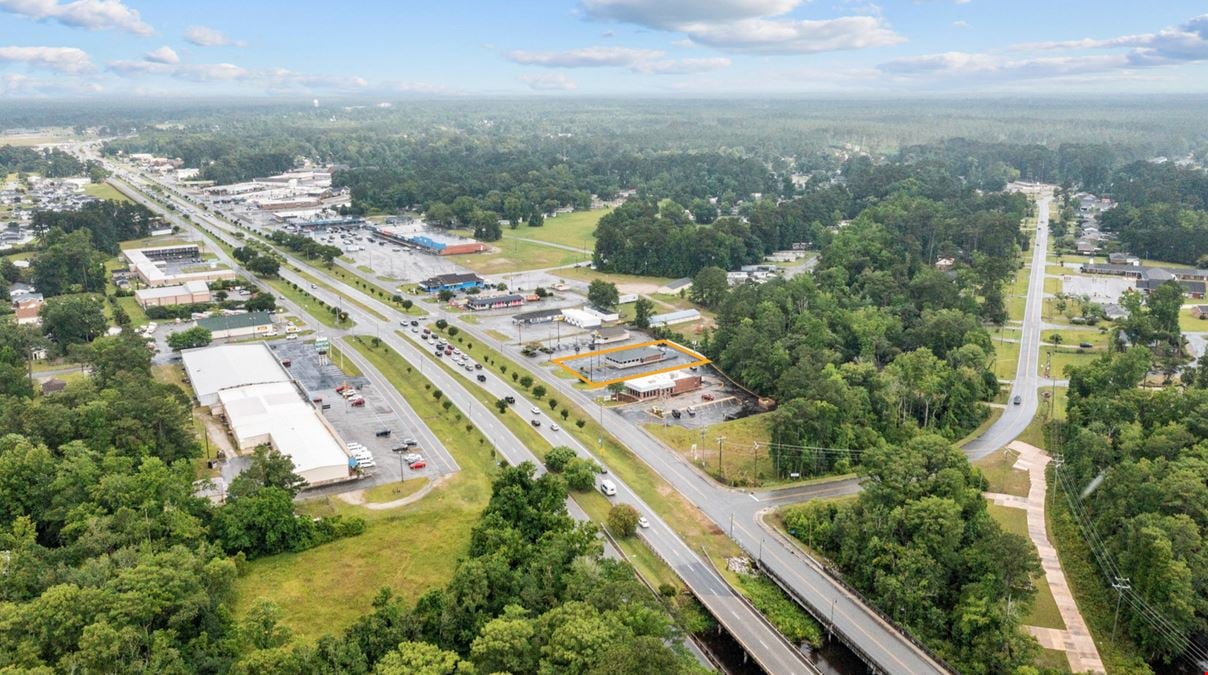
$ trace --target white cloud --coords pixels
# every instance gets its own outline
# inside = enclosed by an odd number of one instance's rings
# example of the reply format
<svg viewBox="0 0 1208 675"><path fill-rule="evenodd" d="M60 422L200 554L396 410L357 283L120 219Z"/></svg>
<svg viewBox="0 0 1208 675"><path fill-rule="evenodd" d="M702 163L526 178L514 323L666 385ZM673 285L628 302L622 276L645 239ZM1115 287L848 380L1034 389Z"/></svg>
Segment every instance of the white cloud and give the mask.
<svg viewBox="0 0 1208 675"><path fill-rule="evenodd" d="M673 75L706 72L726 68L731 65L730 59L722 57L714 58L691 58L675 60L662 60L639 63L634 66L633 70L643 73L666 75Z"/></svg>
<svg viewBox="0 0 1208 675"><path fill-rule="evenodd" d="M139 12L124 5L121 0L75 0L61 4L58 0L0 0L0 9L36 20L55 21L67 26L96 30L115 29L143 36L148 36L154 34L153 28L141 20Z"/></svg>
<svg viewBox="0 0 1208 675"><path fill-rule="evenodd" d="M662 56L663 52L652 50L618 47L589 47L580 49L551 52L534 52L519 50L509 52L506 56L509 60L524 65L533 65L547 67L579 68L586 67L623 67L630 66Z"/></svg>
<svg viewBox="0 0 1208 675"><path fill-rule="evenodd" d="M1105 39L1084 39L1015 45L1009 51L1015 53L1065 51L1076 52L1065 56L1041 56L1033 55L1010 58L1002 54L953 52L899 58L880 65L879 69L884 73L901 78L937 77L956 78L975 75L981 78L1000 79L1040 79L1082 77L1101 74L1134 75L1135 70L1208 61L1208 14L1191 19L1180 26L1167 28L1155 33L1122 36Z"/></svg>
<svg viewBox="0 0 1208 675"><path fill-rule="evenodd" d="M722 24L691 24L681 27L695 42L717 48L748 52L805 54L896 45L906 40L894 32L880 17L866 16L852 16L825 20L783 20L749 19Z"/></svg>
<svg viewBox="0 0 1208 675"><path fill-rule="evenodd" d="M962 20L953 21L952 26L956 28L965 29L969 28L970 24L966 21Z"/></svg>
<svg viewBox="0 0 1208 675"><path fill-rule="evenodd" d="M72 47L32 47L8 46L0 48L0 62L22 63L31 67L47 69L69 74L79 74L92 71L94 67L90 57L82 50Z"/></svg>
<svg viewBox="0 0 1208 675"><path fill-rule="evenodd" d="M531 89L541 91L569 91L577 89L577 83L570 77L562 73L544 73L540 74L532 74L520 76L520 80L528 84Z"/></svg>
<svg viewBox="0 0 1208 675"><path fill-rule="evenodd" d="M144 55L144 60L149 62L167 64L176 64L180 63L180 59L176 52L167 46L163 46Z"/></svg>
<svg viewBox="0 0 1208 675"><path fill-rule="evenodd" d="M396 83L391 87L400 92L412 94L451 95L462 93L461 91L445 85L431 83L419 81L405 81Z"/></svg>
<svg viewBox="0 0 1208 675"><path fill-rule="evenodd" d="M354 76L324 75L301 73L284 68L250 69L229 63L175 63L152 60L149 54L144 60L136 61L121 60L110 62L108 68L119 75L130 78L150 76L168 77L183 81L199 83L242 82L273 92L296 91L354 91L363 89L370 84L365 79Z"/></svg>
<svg viewBox="0 0 1208 675"><path fill-rule="evenodd" d="M8 97L27 97L74 96L94 94L103 91L103 87L98 83L59 79L49 80L43 80L20 74L7 74L0 77L0 95Z"/></svg>
<svg viewBox="0 0 1208 675"><path fill-rule="evenodd" d="M184 34L184 39L194 45L206 47L234 45L237 46L243 46L242 42L234 41L218 30L206 26L198 25L194 25L187 28Z"/></svg>
<svg viewBox="0 0 1208 675"><path fill-rule="evenodd" d="M895 33L876 11L863 16L849 16L820 20L801 20L783 16L802 4L802 0L581 0L580 6L588 17L636 24L650 28L683 33L694 43L732 51L777 54L803 54L894 45L903 42L904 38Z"/></svg>
<svg viewBox="0 0 1208 675"><path fill-rule="evenodd" d="M744 19L783 15L801 4L803 0L581 0L580 6L589 17L604 20L612 20L664 30L679 30L681 25L697 23L722 23Z"/></svg>

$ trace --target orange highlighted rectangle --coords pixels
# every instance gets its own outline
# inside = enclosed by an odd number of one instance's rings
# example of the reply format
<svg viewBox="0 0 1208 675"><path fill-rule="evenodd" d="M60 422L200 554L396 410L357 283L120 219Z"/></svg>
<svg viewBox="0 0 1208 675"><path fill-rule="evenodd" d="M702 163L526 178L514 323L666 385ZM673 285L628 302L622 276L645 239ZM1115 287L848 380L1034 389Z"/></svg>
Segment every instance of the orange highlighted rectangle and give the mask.
<svg viewBox="0 0 1208 675"><path fill-rule="evenodd" d="M605 387L612 384L657 374L676 371L695 366L706 365L712 361L699 354L670 340L662 339L635 344L618 346L586 353L552 359L551 362L561 367L591 388ZM597 382L586 377L581 373L567 364L569 362L647 346L666 346L695 359L694 361L630 375Z"/></svg>

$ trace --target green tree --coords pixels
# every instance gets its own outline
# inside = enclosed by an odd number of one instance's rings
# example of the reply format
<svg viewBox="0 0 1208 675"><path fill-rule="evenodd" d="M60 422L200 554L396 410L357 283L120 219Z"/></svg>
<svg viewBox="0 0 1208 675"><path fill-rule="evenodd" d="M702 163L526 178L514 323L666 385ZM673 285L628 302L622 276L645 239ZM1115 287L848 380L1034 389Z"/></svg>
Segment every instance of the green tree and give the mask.
<svg viewBox="0 0 1208 675"><path fill-rule="evenodd" d="M580 492L590 491L594 486L597 469L592 461L576 457L566 464L563 474L568 488Z"/></svg>
<svg viewBox="0 0 1208 675"><path fill-rule="evenodd" d="M607 518L608 529L617 536L625 538L634 536L640 515L635 508L628 504L617 504L610 509Z"/></svg>
<svg viewBox="0 0 1208 675"><path fill-rule="evenodd" d="M729 288L727 275L725 270L715 266L707 266L698 271L693 280L690 295L693 301L708 307L714 307L723 299Z"/></svg>
<svg viewBox="0 0 1208 675"><path fill-rule="evenodd" d="M456 673L468 673L472 670L454 652L443 650L436 646L423 642L406 641L399 644L395 650L385 655L378 663L374 670L375 675L452 675Z"/></svg>
<svg viewBox="0 0 1208 675"><path fill-rule="evenodd" d="M619 298L619 293L615 284L599 279L593 279L589 285L587 296L588 301L593 305L602 309L611 309L616 306Z"/></svg>
<svg viewBox="0 0 1208 675"><path fill-rule="evenodd" d="M643 296L638 298L635 304L635 311L634 324L636 327L644 329L649 327L650 323L650 317L653 315L655 306L651 300Z"/></svg>
<svg viewBox="0 0 1208 675"><path fill-rule="evenodd" d="M88 343L105 332L106 326L103 304L99 298L87 294L49 298L40 310L43 328L56 342L64 352L70 345Z"/></svg>
<svg viewBox="0 0 1208 675"><path fill-rule="evenodd" d="M574 450L565 446L556 446L545 455L544 462L548 470L555 473L561 473L573 459L577 456Z"/></svg>
<svg viewBox="0 0 1208 675"><path fill-rule="evenodd" d="M486 673L506 672L515 673L534 672L538 656L536 649L535 629L531 621L526 618L527 612L520 605L508 605L501 616L488 622L471 645L470 655L479 672Z"/></svg>
<svg viewBox="0 0 1208 675"><path fill-rule="evenodd" d="M253 603L241 623L240 632L244 639L255 649L270 649L282 646L288 643L292 637L292 631L287 627L280 624L283 614L281 608L273 602L264 598L258 598Z"/></svg>
<svg viewBox="0 0 1208 675"><path fill-rule="evenodd" d="M245 264L247 269L258 276L267 277L275 277L279 275L280 267L280 262L271 256L261 255L253 258Z"/></svg>
<svg viewBox="0 0 1208 675"><path fill-rule="evenodd" d="M194 327L181 331L176 332L169 335L167 341L170 348L176 351L202 347L209 345L212 341L212 332L208 329L202 326L194 326Z"/></svg>

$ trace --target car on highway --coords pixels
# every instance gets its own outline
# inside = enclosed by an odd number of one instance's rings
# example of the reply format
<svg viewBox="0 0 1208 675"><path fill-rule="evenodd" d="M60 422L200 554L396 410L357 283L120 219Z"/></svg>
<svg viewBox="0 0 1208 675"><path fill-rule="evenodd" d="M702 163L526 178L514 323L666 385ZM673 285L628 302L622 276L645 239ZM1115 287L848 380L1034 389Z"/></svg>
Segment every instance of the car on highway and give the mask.
<svg viewBox="0 0 1208 675"><path fill-rule="evenodd" d="M481 374L477 375L477 381L481 383L485 383L487 379L485 375Z"/></svg>
<svg viewBox="0 0 1208 675"><path fill-rule="evenodd" d="M638 526L644 529L648 529L651 526L649 520L644 516L640 516L638 520Z"/></svg>
<svg viewBox="0 0 1208 675"><path fill-rule="evenodd" d="M509 395L505 397L505 401L509 404L515 404L516 400L514 396Z"/></svg>
<svg viewBox="0 0 1208 675"><path fill-rule="evenodd" d="M540 427L542 425L541 424L540 420L538 420L534 419L530 422L532 426L536 427Z"/></svg>
<svg viewBox="0 0 1208 675"><path fill-rule="evenodd" d="M560 427L556 424L552 422L549 426L550 430L555 432L560 431Z"/></svg>
<svg viewBox="0 0 1208 675"><path fill-rule="evenodd" d="M1022 402L1022 398L1020 395L1016 395L1013 399L1013 404L1016 405L1020 405Z"/></svg>
<svg viewBox="0 0 1208 675"><path fill-rule="evenodd" d="M615 484L609 480L603 480L598 487L605 496L615 496L617 492Z"/></svg>
<svg viewBox="0 0 1208 675"><path fill-rule="evenodd" d="M537 407L533 406L535 407L531 407L530 412L534 415L539 415L541 414L541 410Z"/></svg>

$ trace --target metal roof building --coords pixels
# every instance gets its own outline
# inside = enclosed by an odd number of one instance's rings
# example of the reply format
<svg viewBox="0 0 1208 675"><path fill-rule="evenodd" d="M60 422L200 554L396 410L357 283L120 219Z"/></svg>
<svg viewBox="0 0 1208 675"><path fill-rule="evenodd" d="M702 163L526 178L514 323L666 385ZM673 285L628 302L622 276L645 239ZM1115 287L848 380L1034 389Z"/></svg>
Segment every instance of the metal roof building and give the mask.
<svg viewBox="0 0 1208 675"><path fill-rule="evenodd" d="M201 405L212 406L218 402L218 392L226 389L253 384L280 382L288 382L290 377L266 344L221 345L181 351L181 356L188 378Z"/></svg>

